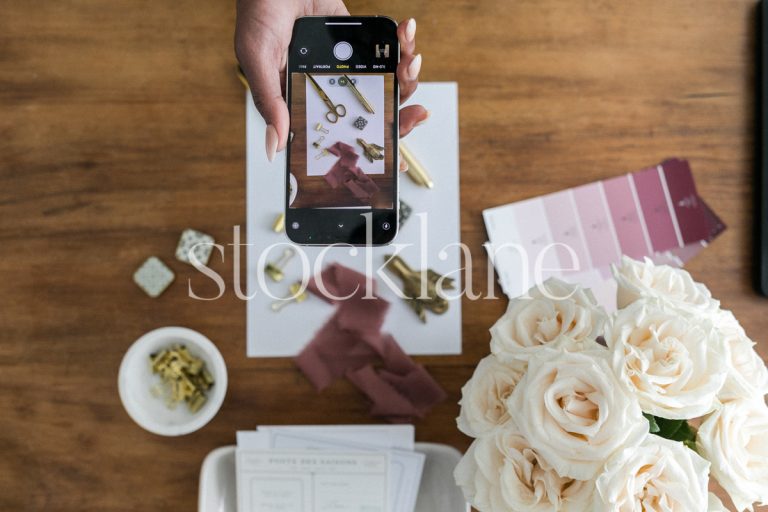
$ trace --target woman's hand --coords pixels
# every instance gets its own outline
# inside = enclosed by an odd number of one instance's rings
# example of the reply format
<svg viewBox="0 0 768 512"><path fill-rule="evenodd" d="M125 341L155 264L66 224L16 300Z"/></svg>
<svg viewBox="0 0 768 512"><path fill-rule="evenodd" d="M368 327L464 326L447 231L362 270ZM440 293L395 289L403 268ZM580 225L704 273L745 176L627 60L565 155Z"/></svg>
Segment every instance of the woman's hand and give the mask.
<svg viewBox="0 0 768 512"><path fill-rule="evenodd" d="M265 144L268 159L272 161L277 151L282 151L287 143L289 128L289 113L284 98L285 79L287 52L296 18L308 15L343 16L349 14L342 0L238 0L235 45L236 54L250 85L256 107L267 123ZM400 47L400 61L397 71L400 88L400 101L404 102L416 90L421 63L421 55L414 54L416 23L413 18L399 24L397 31ZM428 111L419 105L411 105L400 110L400 137L405 135L428 118Z"/></svg>

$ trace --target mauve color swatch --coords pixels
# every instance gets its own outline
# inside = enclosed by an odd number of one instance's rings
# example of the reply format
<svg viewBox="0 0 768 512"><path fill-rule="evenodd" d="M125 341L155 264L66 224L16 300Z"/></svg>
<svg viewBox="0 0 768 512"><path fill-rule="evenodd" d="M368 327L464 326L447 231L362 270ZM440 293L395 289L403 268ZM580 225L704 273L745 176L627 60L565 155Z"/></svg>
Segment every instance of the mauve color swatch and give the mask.
<svg viewBox="0 0 768 512"><path fill-rule="evenodd" d="M611 220L601 190L600 181L582 186L573 189L574 197L593 267L596 268L606 266L619 260L620 256L617 251L617 245L611 227Z"/></svg>
<svg viewBox="0 0 768 512"><path fill-rule="evenodd" d="M690 168L687 162L679 159L671 159L664 162L662 166L670 197L677 219L684 245L707 238L709 225L707 221L703 206L698 196Z"/></svg>
<svg viewBox="0 0 768 512"><path fill-rule="evenodd" d="M607 200L621 249L622 253L636 259L640 259L652 253L652 248L648 246L641 221L640 213L632 192L629 176L625 175L603 181Z"/></svg>
<svg viewBox="0 0 768 512"><path fill-rule="evenodd" d="M651 241L655 252L665 251L676 247L680 247L670 213L670 206L667 201L657 168L653 167L633 174L631 176L635 186Z"/></svg>

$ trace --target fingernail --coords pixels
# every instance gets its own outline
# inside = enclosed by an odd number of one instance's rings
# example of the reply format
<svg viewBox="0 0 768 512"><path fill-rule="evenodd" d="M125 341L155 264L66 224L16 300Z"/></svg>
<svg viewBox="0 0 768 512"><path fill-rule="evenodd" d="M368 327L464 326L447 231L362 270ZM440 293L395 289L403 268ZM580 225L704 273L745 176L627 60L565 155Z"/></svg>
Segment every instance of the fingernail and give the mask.
<svg viewBox="0 0 768 512"><path fill-rule="evenodd" d="M407 69L408 69L408 75L411 80L416 80L418 76L421 67L422 59L420 54L417 54L409 65Z"/></svg>
<svg viewBox="0 0 768 512"><path fill-rule="evenodd" d="M278 142L278 137L277 132L274 126L270 124L266 128L265 144L266 148L266 154L269 162L273 161L276 153Z"/></svg>
<svg viewBox="0 0 768 512"><path fill-rule="evenodd" d="M425 123L429 118L431 114L432 113L428 110L426 110L426 114L425 117L415 124L414 127L419 126Z"/></svg>
<svg viewBox="0 0 768 512"><path fill-rule="evenodd" d="M400 154L400 158L399 169L402 173L408 170L409 166L407 160L405 160L402 156L402 154Z"/></svg>
<svg viewBox="0 0 768 512"><path fill-rule="evenodd" d="M405 37L408 42L412 42L414 40L416 31L416 22L414 18L411 18L407 23L405 31Z"/></svg>

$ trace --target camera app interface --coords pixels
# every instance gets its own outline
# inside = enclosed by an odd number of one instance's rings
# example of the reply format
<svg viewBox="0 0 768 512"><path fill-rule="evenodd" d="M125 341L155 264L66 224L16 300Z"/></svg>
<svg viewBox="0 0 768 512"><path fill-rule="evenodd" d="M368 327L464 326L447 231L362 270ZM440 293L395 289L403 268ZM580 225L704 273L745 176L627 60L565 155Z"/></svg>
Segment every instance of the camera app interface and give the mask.
<svg viewBox="0 0 768 512"><path fill-rule="evenodd" d="M396 157L393 153L396 124L394 59L395 45L362 40L343 33L349 41L334 40L337 36L329 33L326 40L292 48L290 97L292 139L289 151L288 205L292 208L393 209L395 200L395 167Z"/></svg>

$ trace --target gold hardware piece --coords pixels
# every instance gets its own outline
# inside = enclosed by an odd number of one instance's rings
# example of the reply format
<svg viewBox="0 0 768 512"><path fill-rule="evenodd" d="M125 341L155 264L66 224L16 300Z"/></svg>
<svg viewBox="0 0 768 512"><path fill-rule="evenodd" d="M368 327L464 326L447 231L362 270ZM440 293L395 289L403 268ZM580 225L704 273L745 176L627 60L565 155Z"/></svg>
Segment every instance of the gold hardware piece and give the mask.
<svg viewBox="0 0 768 512"><path fill-rule="evenodd" d="M237 68L236 73L238 78L242 84L246 89L250 89L250 87L246 77L241 67L237 65Z"/></svg>
<svg viewBox="0 0 768 512"><path fill-rule="evenodd" d="M383 152L385 148L376 144L367 142L361 138L357 138L356 140L359 145L363 148L364 154L371 164L375 160L382 160L384 156Z"/></svg>
<svg viewBox="0 0 768 512"><path fill-rule="evenodd" d="M213 378L206 368L205 363L202 359L192 356L184 345L175 344L169 348L150 355L150 362L153 373L159 374L162 379L166 393L162 387L155 386L151 390L152 394L156 396L167 395L166 402L169 408L174 408L180 401L186 401L189 410L193 413L198 411L206 401L205 393L215 384Z"/></svg>
<svg viewBox="0 0 768 512"><path fill-rule="evenodd" d="M317 123L315 126L315 131L321 132L325 134L329 134L329 130L323 127L322 123Z"/></svg>
<svg viewBox="0 0 768 512"><path fill-rule="evenodd" d="M264 271L273 281L277 282L281 281L284 277L283 269L290 259L294 256L295 252L291 247L285 249L281 256L276 261L266 264Z"/></svg>
<svg viewBox="0 0 768 512"><path fill-rule="evenodd" d="M306 290L302 290L302 285L300 282L296 282L289 287L290 295L289 295L282 299L274 301L271 305L272 311L277 312L281 311L286 305L293 303L300 303L308 298L308 294Z"/></svg>
<svg viewBox="0 0 768 512"><path fill-rule="evenodd" d="M403 294L407 303L415 312L422 322L427 323L426 309L436 314L443 314L448 310L449 304L446 298L440 294L441 289L454 289L454 280L443 276L430 269L417 271L411 268L398 256L387 255L385 259L385 267L401 279L403 286Z"/></svg>
<svg viewBox="0 0 768 512"><path fill-rule="evenodd" d="M284 213L280 213L275 219L274 223L272 228L274 232L279 233L283 232L285 229L285 215Z"/></svg>

